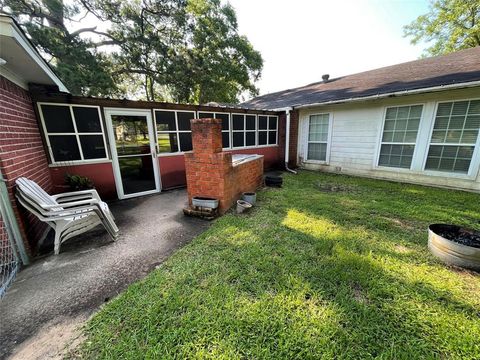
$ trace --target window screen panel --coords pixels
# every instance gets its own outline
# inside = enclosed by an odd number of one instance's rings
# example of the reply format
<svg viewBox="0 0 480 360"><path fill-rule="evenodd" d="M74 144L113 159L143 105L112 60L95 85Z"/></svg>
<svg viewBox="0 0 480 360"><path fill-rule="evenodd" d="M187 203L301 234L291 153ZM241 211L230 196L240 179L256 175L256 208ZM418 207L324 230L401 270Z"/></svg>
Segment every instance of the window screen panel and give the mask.
<svg viewBox="0 0 480 360"><path fill-rule="evenodd" d="M243 147L244 145L244 132L234 132L232 133L233 141L233 147Z"/></svg>
<svg viewBox="0 0 480 360"><path fill-rule="evenodd" d="M181 150L182 152L191 151L193 147L192 146L192 137L191 132L180 132L179 134L180 140L180 144Z"/></svg>
<svg viewBox="0 0 480 360"><path fill-rule="evenodd" d="M245 135L245 142L246 142L245 146L255 146L256 144L256 133L251 131L247 131Z"/></svg>
<svg viewBox="0 0 480 360"><path fill-rule="evenodd" d="M244 130L245 128L245 126L244 121L245 123L244 116L242 115L233 115L232 119L233 125L233 130Z"/></svg>
<svg viewBox="0 0 480 360"><path fill-rule="evenodd" d="M181 111L177 112L178 123L178 127L180 131L190 131L191 129L191 120L195 117L194 113L188 112L179 112Z"/></svg>
<svg viewBox="0 0 480 360"><path fill-rule="evenodd" d="M247 115L246 118L246 129L249 130L255 130L256 128L256 116L252 115Z"/></svg>
<svg viewBox="0 0 480 360"><path fill-rule="evenodd" d="M268 136L268 143L269 145L273 145L276 144L276 132L274 131L269 131Z"/></svg>
<svg viewBox="0 0 480 360"><path fill-rule="evenodd" d="M178 145L177 134L175 133L159 133L157 134L158 144L158 149L160 153L166 153L177 152L178 150Z"/></svg>
<svg viewBox="0 0 480 360"><path fill-rule="evenodd" d="M268 129L268 117L266 116L260 116L262 115L258 116L258 126L260 130L264 130Z"/></svg>
<svg viewBox="0 0 480 360"><path fill-rule="evenodd" d="M214 113L210 112L199 112L198 114L199 118L215 118Z"/></svg>
<svg viewBox="0 0 480 360"><path fill-rule="evenodd" d="M216 113L215 116L215 118L223 120L222 121L222 130L229 130L230 127L229 122L229 115L227 114L222 114Z"/></svg>
<svg viewBox="0 0 480 360"><path fill-rule="evenodd" d="M222 131L222 147L225 148L229 148L230 146L229 132Z"/></svg>
<svg viewBox="0 0 480 360"><path fill-rule="evenodd" d="M73 110L75 121L76 126L79 133L86 133L90 132L95 133L102 133L101 120L99 116L98 108L94 107L83 107L73 106Z"/></svg>
<svg viewBox="0 0 480 360"><path fill-rule="evenodd" d="M259 131L258 134L258 145L267 145L268 137L268 132L266 131Z"/></svg>
<svg viewBox="0 0 480 360"><path fill-rule="evenodd" d="M75 135L50 135L49 140L55 162L81 160L80 149L79 151L77 139Z"/></svg>
<svg viewBox="0 0 480 360"><path fill-rule="evenodd" d="M106 152L102 135L79 135L83 155L84 159L102 159L106 158Z"/></svg>
<svg viewBox="0 0 480 360"><path fill-rule="evenodd" d="M51 105L41 105L41 109L46 129L48 133L72 133L75 131L74 128L71 115L70 108L69 106Z"/></svg>
<svg viewBox="0 0 480 360"><path fill-rule="evenodd" d="M156 121L157 131L177 131L176 127L175 112L173 111L155 111L155 117Z"/></svg>
<svg viewBox="0 0 480 360"><path fill-rule="evenodd" d="M311 160L315 160L324 161L326 160L326 154L327 144L323 143L309 143L308 146L308 153L307 158Z"/></svg>
<svg viewBox="0 0 480 360"><path fill-rule="evenodd" d="M440 145L431 145L428 154L425 169L431 170L451 172L468 173L474 150L474 146L462 146Z"/></svg>
<svg viewBox="0 0 480 360"><path fill-rule="evenodd" d="M270 130L276 130L277 128L277 117L271 116L270 116L268 120L268 126Z"/></svg>

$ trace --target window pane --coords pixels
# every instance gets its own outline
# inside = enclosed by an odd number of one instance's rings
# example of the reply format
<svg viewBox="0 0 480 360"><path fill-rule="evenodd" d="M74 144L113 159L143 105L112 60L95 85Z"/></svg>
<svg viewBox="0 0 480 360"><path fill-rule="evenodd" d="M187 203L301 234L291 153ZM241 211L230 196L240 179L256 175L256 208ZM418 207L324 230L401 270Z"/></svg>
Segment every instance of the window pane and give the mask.
<svg viewBox="0 0 480 360"><path fill-rule="evenodd" d="M321 115L311 115L309 123L309 141L327 141L328 135L328 114L323 114Z"/></svg>
<svg viewBox="0 0 480 360"><path fill-rule="evenodd" d="M233 132L233 147L243 147L244 145L244 132Z"/></svg>
<svg viewBox="0 0 480 360"><path fill-rule="evenodd" d="M216 113L215 116L215 118L223 120L222 121L222 130L229 130L229 114L220 114Z"/></svg>
<svg viewBox="0 0 480 360"><path fill-rule="evenodd" d="M266 145L267 143L267 131L259 131L258 134L258 145Z"/></svg>
<svg viewBox="0 0 480 360"><path fill-rule="evenodd" d="M407 106L388 108L385 121L382 142L409 143L414 143L416 140L417 134L423 107L422 105L417 105L415 106ZM404 167L409 167L407 160L400 158L391 159L385 155L381 157L390 164L384 166L391 166L394 162L397 166Z"/></svg>
<svg viewBox="0 0 480 360"><path fill-rule="evenodd" d="M473 100L475 101L470 101L470 105L469 107L468 114L476 114L480 115L480 100Z"/></svg>
<svg viewBox="0 0 480 360"><path fill-rule="evenodd" d="M260 116L262 115L258 116L259 129L267 129L268 125L268 117L266 116Z"/></svg>
<svg viewBox="0 0 480 360"><path fill-rule="evenodd" d="M450 116L453 103L449 102L451 103L443 103L439 104L437 112L437 116Z"/></svg>
<svg viewBox="0 0 480 360"><path fill-rule="evenodd" d="M215 118L214 113L208 112L199 112L198 115L199 118Z"/></svg>
<svg viewBox="0 0 480 360"><path fill-rule="evenodd" d="M326 159L326 150L327 144L312 143L308 143L308 150L307 159L312 160L316 160L325 161Z"/></svg>
<svg viewBox="0 0 480 360"><path fill-rule="evenodd" d="M123 189L124 193L127 194L135 193L143 191L154 190L156 187L154 174L152 156L146 156L130 157L118 159L122 181Z"/></svg>
<svg viewBox="0 0 480 360"><path fill-rule="evenodd" d="M230 146L229 136L229 132L222 132L222 147L225 148L229 148Z"/></svg>
<svg viewBox="0 0 480 360"><path fill-rule="evenodd" d="M193 117L195 117L194 113L190 112L177 112L178 126L180 131L181 130L191 130L191 124L190 120L195 118Z"/></svg>
<svg viewBox="0 0 480 360"><path fill-rule="evenodd" d="M81 135L80 140L82 151L84 159L99 159L106 158L106 154L104 145L103 136L101 135Z"/></svg>
<svg viewBox="0 0 480 360"><path fill-rule="evenodd" d="M276 130L277 128L277 117L271 116L269 118L269 129L272 130Z"/></svg>
<svg viewBox="0 0 480 360"><path fill-rule="evenodd" d="M478 134L478 130L464 130L462 136L460 143L468 143L472 144L476 143L477 138Z"/></svg>
<svg viewBox="0 0 480 360"><path fill-rule="evenodd" d="M100 133L102 132L98 108L86 107L75 107L74 105L73 109L76 126L78 132L96 132Z"/></svg>
<svg viewBox="0 0 480 360"><path fill-rule="evenodd" d="M251 115L247 115L246 118L246 129L249 130L255 130L256 128L256 116Z"/></svg>
<svg viewBox="0 0 480 360"><path fill-rule="evenodd" d="M479 129L480 127L480 115L469 115L466 120L465 127L467 129Z"/></svg>
<svg viewBox="0 0 480 360"><path fill-rule="evenodd" d="M468 173L471 160L474 150L474 146L456 146L430 145L429 153L428 154L425 169L430 170L444 171L451 172Z"/></svg>
<svg viewBox="0 0 480 360"><path fill-rule="evenodd" d="M468 108L468 101L457 101L459 102L454 102L454 103L451 115L453 116L458 115L466 115Z"/></svg>
<svg viewBox="0 0 480 360"><path fill-rule="evenodd" d="M178 144L177 137L176 133L157 133L159 153L166 153L177 152L178 150Z"/></svg>
<svg viewBox="0 0 480 360"><path fill-rule="evenodd" d="M175 112L171 111L170 111L155 111L155 115L157 127L157 131L176 131Z"/></svg>
<svg viewBox="0 0 480 360"><path fill-rule="evenodd" d="M66 161L81 160L80 152L78 146L77 140L75 135L53 135L49 136L49 140L55 162Z"/></svg>
<svg viewBox="0 0 480 360"><path fill-rule="evenodd" d="M111 117L116 146L118 155L147 154L151 152L150 141L146 116L132 115L112 115Z"/></svg>
<svg viewBox="0 0 480 360"><path fill-rule="evenodd" d="M179 133L180 141L180 145L181 149L180 151L184 152L193 150L192 149L192 139L191 132L187 132L189 133Z"/></svg>
<svg viewBox="0 0 480 360"><path fill-rule="evenodd" d="M276 131L269 131L268 136L268 143L269 145L273 145L276 144Z"/></svg>
<svg viewBox="0 0 480 360"><path fill-rule="evenodd" d="M255 132L246 132L246 146L255 146Z"/></svg>
<svg viewBox="0 0 480 360"><path fill-rule="evenodd" d="M233 115L232 122L233 120L233 130L244 130L244 116L242 115Z"/></svg>
<svg viewBox="0 0 480 360"><path fill-rule="evenodd" d="M73 133L74 129L69 106L45 105L41 105L41 108L46 128L48 133Z"/></svg>
<svg viewBox="0 0 480 360"><path fill-rule="evenodd" d="M379 161L379 166L394 167L401 168L405 168L409 169L412 161L414 149L414 145L397 145L383 144L381 147Z"/></svg>

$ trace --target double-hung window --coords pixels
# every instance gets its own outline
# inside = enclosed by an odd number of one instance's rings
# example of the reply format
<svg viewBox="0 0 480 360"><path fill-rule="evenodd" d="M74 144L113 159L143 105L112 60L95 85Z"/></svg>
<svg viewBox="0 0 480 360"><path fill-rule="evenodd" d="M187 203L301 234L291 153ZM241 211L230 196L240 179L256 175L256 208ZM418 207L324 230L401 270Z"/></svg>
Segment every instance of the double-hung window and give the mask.
<svg viewBox="0 0 480 360"><path fill-rule="evenodd" d="M229 113L207 112L199 112L198 114L198 118L210 118L221 119L222 121L222 140L223 148L230 148L230 115Z"/></svg>
<svg viewBox="0 0 480 360"><path fill-rule="evenodd" d="M423 106L421 105L390 107L386 110L385 120L380 149L378 164L380 166L410 169L413 157Z"/></svg>
<svg viewBox="0 0 480 360"><path fill-rule="evenodd" d="M257 119L257 115L239 114L232 114L232 148L243 147L251 147L256 145Z"/></svg>
<svg viewBox="0 0 480 360"><path fill-rule="evenodd" d="M324 114L320 114L310 115L309 119L308 130L307 158L309 160L326 161L327 153L328 138L329 126L329 114L328 113Z"/></svg>
<svg viewBox="0 0 480 360"><path fill-rule="evenodd" d="M83 162L103 160L108 159L105 140L99 107L95 106L86 106L59 104L39 104L39 110L47 143L51 157L52 163L73 162Z"/></svg>
<svg viewBox="0 0 480 360"><path fill-rule="evenodd" d="M465 101L443 102L438 104L433 130L426 162L425 169L428 170L468 174L476 143L480 127L480 100L471 100Z"/></svg>
<svg viewBox="0 0 480 360"><path fill-rule="evenodd" d="M195 118L195 111L154 110L157 136L158 153L170 153L192 151L192 141L190 120Z"/></svg>
<svg viewBox="0 0 480 360"><path fill-rule="evenodd" d="M258 145L262 146L263 145L277 145L278 123L278 116L274 116L258 115Z"/></svg>

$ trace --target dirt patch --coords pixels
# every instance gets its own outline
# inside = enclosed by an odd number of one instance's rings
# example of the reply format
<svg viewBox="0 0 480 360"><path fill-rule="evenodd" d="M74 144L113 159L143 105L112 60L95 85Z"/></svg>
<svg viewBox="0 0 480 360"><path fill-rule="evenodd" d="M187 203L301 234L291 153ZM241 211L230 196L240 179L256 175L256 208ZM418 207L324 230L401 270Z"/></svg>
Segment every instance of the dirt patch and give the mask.
<svg viewBox="0 0 480 360"><path fill-rule="evenodd" d="M398 244L396 244L394 248L395 248L395 251L401 254L407 254L411 252L411 249L408 248L402 245Z"/></svg>
<svg viewBox="0 0 480 360"><path fill-rule="evenodd" d="M318 182L316 183L315 184L315 188L323 192L347 192L349 193L358 192L358 190L356 187L344 185L334 184L329 184Z"/></svg>
<svg viewBox="0 0 480 360"><path fill-rule="evenodd" d="M15 360L29 360L52 359L63 359L66 355L71 353L84 339L81 331L81 327L89 317L86 314L75 317L65 317L46 324L33 336L28 340L21 344L18 348L14 349L14 354L8 359Z"/></svg>
<svg viewBox="0 0 480 360"><path fill-rule="evenodd" d="M352 285L353 295L354 299L358 302L362 304L367 304L369 301L367 297L366 297L362 288L359 283L355 283Z"/></svg>

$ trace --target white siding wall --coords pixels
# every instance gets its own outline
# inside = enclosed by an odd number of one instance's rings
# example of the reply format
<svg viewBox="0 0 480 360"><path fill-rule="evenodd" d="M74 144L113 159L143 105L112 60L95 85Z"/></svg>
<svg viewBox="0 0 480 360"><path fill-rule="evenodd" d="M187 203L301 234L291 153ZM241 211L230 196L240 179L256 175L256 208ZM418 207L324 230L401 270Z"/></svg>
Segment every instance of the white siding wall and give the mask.
<svg viewBox="0 0 480 360"><path fill-rule="evenodd" d="M443 101L480 98L480 88L469 89L393 98L388 99L318 107L300 110L298 159L300 165L306 169L345 173L349 174L423 184L450 187L476 191L480 191L480 174L479 170L480 156L480 135L472 162L475 166L468 175L462 174L454 174L423 171L424 165L429 146L437 102ZM409 105L424 104L411 169L397 169L377 166L378 156L386 106L394 106ZM327 160L323 162L306 160L308 132L308 121L310 114L330 113L330 125L329 142L327 150Z"/></svg>

